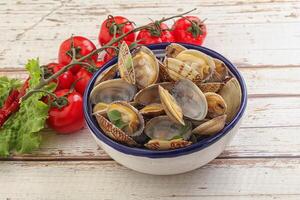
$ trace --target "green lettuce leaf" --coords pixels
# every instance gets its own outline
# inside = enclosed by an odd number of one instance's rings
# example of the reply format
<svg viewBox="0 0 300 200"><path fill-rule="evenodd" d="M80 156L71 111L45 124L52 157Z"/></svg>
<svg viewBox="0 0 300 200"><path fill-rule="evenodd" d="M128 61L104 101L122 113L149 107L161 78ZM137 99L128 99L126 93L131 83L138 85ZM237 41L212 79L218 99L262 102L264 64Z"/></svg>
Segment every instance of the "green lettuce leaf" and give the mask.
<svg viewBox="0 0 300 200"><path fill-rule="evenodd" d="M10 79L7 77L0 77L0 108L2 107L4 102L8 96L9 94L12 89L16 89L20 87L21 83L21 81L17 79Z"/></svg>
<svg viewBox="0 0 300 200"><path fill-rule="evenodd" d="M44 128L45 122L48 116L49 105L40 100L45 94L43 93L35 93L27 99L21 103L19 111L11 116L9 118L0 130L0 156L8 156L10 152L15 149L18 153L29 153L38 148L41 142L41 136L39 131ZM39 61L33 59L28 61L26 68L30 75L29 88L33 88L39 83L42 73L39 65ZM57 85L53 83L42 88L49 92L54 90Z"/></svg>

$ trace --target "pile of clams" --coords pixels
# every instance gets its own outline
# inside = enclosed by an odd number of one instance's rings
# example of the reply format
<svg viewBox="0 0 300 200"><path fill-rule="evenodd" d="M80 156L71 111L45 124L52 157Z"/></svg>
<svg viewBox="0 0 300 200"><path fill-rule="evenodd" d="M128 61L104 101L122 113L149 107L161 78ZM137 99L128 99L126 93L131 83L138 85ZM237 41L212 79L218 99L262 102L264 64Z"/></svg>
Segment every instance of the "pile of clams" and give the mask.
<svg viewBox="0 0 300 200"><path fill-rule="evenodd" d="M112 139L128 146L140 148L147 148L153 150L167 150L185 147L221 131L235 116L240 108L241 100L241 89L238 81L230 72L224 63L197 50L187 49L179 44L173 43L166 47L166 56L162 59L157 58L151 50L144 46L139 47L131 53L125 42L120 47L118 63L105 70L97 79L90 95L90 101L93 106L93 113L103 133Z"/></svg>

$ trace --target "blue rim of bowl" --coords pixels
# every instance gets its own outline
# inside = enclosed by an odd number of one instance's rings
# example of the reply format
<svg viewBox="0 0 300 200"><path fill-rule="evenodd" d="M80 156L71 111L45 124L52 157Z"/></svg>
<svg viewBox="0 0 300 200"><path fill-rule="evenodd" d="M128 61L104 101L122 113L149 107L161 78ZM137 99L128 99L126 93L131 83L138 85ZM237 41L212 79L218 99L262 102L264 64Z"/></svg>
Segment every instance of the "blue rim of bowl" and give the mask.
<svg viewBox="0 0 300 200"><path fill-rule="evenodd" d="M194 152L201 150L207 147L216 142L230 131L241 119L245 111L247 103L247 91L245 82L243 78L235 66L228 60L224 57L218 53L210 49L201 46L191 45L192 44L178 43L189 49L195 49L203 52L207 54L224 62L228 67L232 74L236 77L240 84L242 92L242 99L240 108L237 114L234 118L229 124L225 126L223 130L216 134L189 146L177 149L172 150L158 151L139 148L131 147L119 143L111 139L107 136L101 132L96 120L92 115L92 106L89 101L88 98L95 82L96 78L106 69L117 62L117 58L116 57L111 60L107 63L98 71L94 74L88 85L84 95L84 114L86 122L89 128L96 137L107 145L120 152L130 155L142 157L155 158L164 158L175 157L193 153ZM161 43L146 46L150 49L153 50L165 49L170 43Z"/></svg>

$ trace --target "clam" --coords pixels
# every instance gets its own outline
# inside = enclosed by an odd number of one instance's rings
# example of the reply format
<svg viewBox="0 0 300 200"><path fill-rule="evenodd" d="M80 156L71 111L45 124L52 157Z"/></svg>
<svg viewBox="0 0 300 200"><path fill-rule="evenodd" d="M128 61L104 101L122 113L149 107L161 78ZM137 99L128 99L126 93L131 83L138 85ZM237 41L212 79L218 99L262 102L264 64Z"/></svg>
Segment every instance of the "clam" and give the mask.
<svg viewBox="0 0 300 200"><path fill-rule="evenodd" d="M101 102L97 103L93 108L93 114L103 114L105 113L108 106L108 104Z"/></svg>
<svg viewBox="0 0 300 200"><path fill-rule="evenodd" d="M164 65L164 63L163 63L159 60L158 59L159 69L159 80L162 82L168 82L172 81L171 77L169 76L168 71Z"/></svg>
<svg viewBox="0 0 300 200"><path fill-rule="evenodd" d="M223 129L225 125L226 121L226 114L214 118L201 124L192 130L192 133L199 136L204 135L213 135L217 133Z"/></svg>
<svg viewBox="0 0 300 200"><path fill-rule="evenodd" d="M173 96L176 100L178 104L182 109L184 116L190 119L199 121L204 119L205 118L207 114L208 108L207 102L205 96L199 88L191 81L187 79L183 79L177 82L176 82L171 92Z"/></svg>
<svg viewBox="0 0 300 200"><path fill-rule="evenodd" d="M215 64L212 58L209 56L199 51L190 49L189 50L185 50L181 52L175 57L176 59L181 61L190 66L194 69L200 74L201 80L203 80L204 81L209 79L213 73L215 69Z"/></svg>
<svg viewBox="0 0 300 200"><path fill-rule="evenodd" d="M226 114L227 114L227 118L226 122L231 122L232 120L236 115L240 107L241 103L241 99L242 95L241 90L239 83L237 79L233 77L225 83L224 87L219 91L219 93L223 98L225 101L227 105L227 109Z"/></svg>
<svg viewBox="0 0 300 200"><path fill-rule="evenodd" d="M221 82L225 80L228 75L229 75L227 66L221 61L218 59L213 58L215 59L213 59L215 64L215 69L210 79L208 80L211 82Z"/></svg>
<svg viewBox="0 0 300 200"><path fill-rule="evenodd" d="M160 116L152 118L146 125L145 128L145 133L151 140L147 143L145 145L147 148L157 150L162 150L173 149L182 147L190 145L191 143L190 141L186 141L190 138L191 134L192 125L191 122L186 121L186 125L184 126L180 124L173 122L168 116L164 115L165 116Z"/></svg>
<svg viewBox="0 0 300 200"><path fill-rule="evenodd" d="M176 43L172 43L166 47L166 56L169 57L174 58L181 52L185 50L188 50L183 46L181 45Z"/></svg>
<svg viewBox="0 0 300 200"><path fill-rule="evenodd" d="M168 90L170 90L173 88L174 84L170 82L160 82L162 83L153 84L141 90L135 95L134 100L137 103L141 105L148 105L154 103L160 103L158 88L159 85Z"/></svg>
<svg viewBox="0 0 300 200"><path fill-rule="evenodd" d="M144 127L144 120L141 114L139 114L137 110L132 106L128 103L119 101L117 101L108 105L106 110L107 118L102 115L98 114L96 116L97 122L98 120L99 125L106 135L117 141L123 142L130 146L135 146L137 144L134 139L142 134Z"/></svg>
<svg viewBox="0 0 300 200"><path fill-rule="evenodd" d="M183 125L185 125L185 123L183 119L183 115L181 107L178 104L172 95L165 89L161 86L158 86L161 103L164 109L164 110L171 120L172 120L177 123L179 123Z"/></svg>
<svg viewBox="0 0 300 200"><path fill-rule="evenodd" d="M174 58L165 58L163 67L164 65L165 70L170 78L174 81L175 81L186 78L194 82L201 82L203 78L198 71L182 61L179 60Z"/></svg>
<svg viewBox="0 0 300 200"><path fill-rule="evenodd" d="M224 83L218 82L207 82L209 83L204 83L198 84L198 86L201 90L201 91L205 93L208 92L213 92L217 93L224 85Z"/></svg>
<svg viewBox="0 0 300 200"><path fill-rule="evenodd" d="M90 97L91 103L96 104L100 102L109 104L113 102L114 101L125 101L130 102L134 97L137 91L137 90L136 86L129 83L124 80L120 79L112 79L114 80L109 80L102 82L95 86L91 92Z"/></svg>
<svg viewBox="0 0 300 200"><path fill-rule="evenodd" d="M152 116L157 116L161 115L165 113L162 104L157 103L154 103L147 105L139 111L142 115L147 116L154 117Z"/></svg>
<svg viewBox="0 0 300 200"><path fill-rule="evenodd" d="M212 92L208 92L204 94L206 95L205 96L207 101L208 107L208 111L207 116L211 118L214 118L218 116L223 115L225 114L227 109L227 105L224 99L218 94Z"/></svg>
<svg viewBox="0 0 300 200"><path fill-rule="evenodd" d="M131 54L128 46L124 40L120 47L119 51L118 60L118 67L120 74L121 78L127 81L128 83L135 84L136 81L135 76L135 71L134 71L132 55Z"/></svg>
<svg viewBox="0 0 300 200"><path fill-rule="evenodd" d="M104 81L113 79L117 74L118 70L118 67L116 63L115 65L113 65L108 68L101 73L97 78L94 85L95 86L102 82L104 82Z"/></svg>
<svg viewBox="0 0 300 200"><path fill-rule="evenodd" d="M159 75L159 66L158 61L155 56L151 50L144 46L141 46L135 53L133 57L133 65L135 73L135 79L136 83L139 88L144 88L148 86L157 82Z"/></svg>

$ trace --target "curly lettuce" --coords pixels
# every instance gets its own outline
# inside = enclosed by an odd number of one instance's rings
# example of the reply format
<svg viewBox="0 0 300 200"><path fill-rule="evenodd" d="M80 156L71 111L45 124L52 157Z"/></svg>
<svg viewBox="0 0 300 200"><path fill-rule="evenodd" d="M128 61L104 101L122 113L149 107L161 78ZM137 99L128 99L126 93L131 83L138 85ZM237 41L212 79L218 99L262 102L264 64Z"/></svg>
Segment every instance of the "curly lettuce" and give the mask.
<svg viewBox="0 0 300 200"><path fill-rule="evenodd" d="M43 93L35 93L27 99L21 102L19 111L10 116L3 126L0 130L0 156L4 157L9 156L10 152L14 150L18 153L29 153L38 148L41 142L41 136L40 131L44 128L46 120L48 116L49 105L40 100L45 94ZM30 77L29 85L29 89L31 89L38 85L42 76L42 72L39 63L38 59L32 59L27 62L26 69L28 70ZM53 83L46 86L42 89L50 92L54 90L57 85Z"/></svg>

